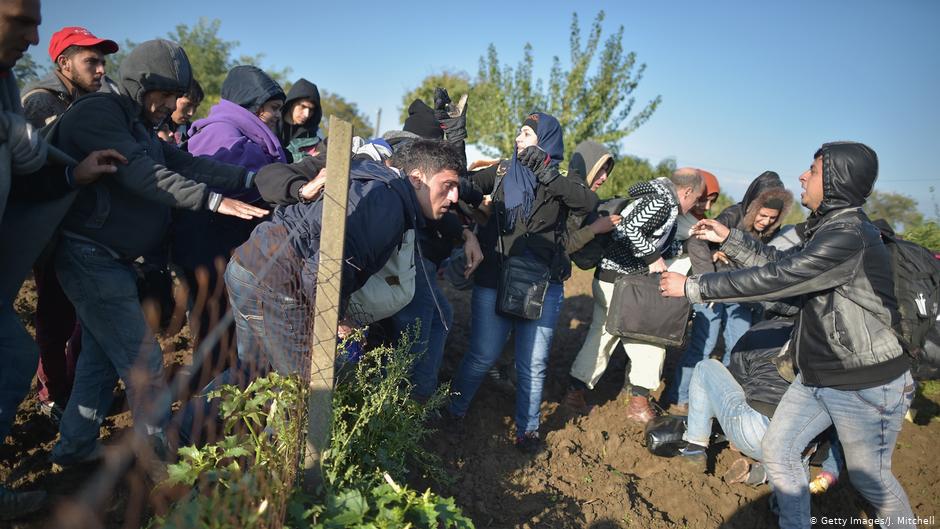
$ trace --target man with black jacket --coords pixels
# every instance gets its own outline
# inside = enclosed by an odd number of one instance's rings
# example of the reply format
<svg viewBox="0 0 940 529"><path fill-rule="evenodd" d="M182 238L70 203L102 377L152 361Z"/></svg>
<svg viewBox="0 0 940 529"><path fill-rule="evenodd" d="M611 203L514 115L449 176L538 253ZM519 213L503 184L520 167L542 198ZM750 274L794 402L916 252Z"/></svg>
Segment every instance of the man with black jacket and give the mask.
<svg viewBox="0 0 940 529"><path fill-rule="evenodd" d="M676 274L664 274L660 285L664 296L687 296L692 302L777 300L796 297L801 307L791 343L791 355L799 373L780 402L762 445L766 466L780 509L781 528L810 528L809 492L799 458L808 441L833 424L841 440L851 481L857 490L878 510L879 517L895 527L915 528L911 507L904 491L890 469L894 445L915 391L908 360L892 328L898 317L889 253L878 233L861 209L877 178L877 156L871 148L855 142L825 143L815 154L811 168L800 176L803 205L813 211L806 224L803 244L780 252L713 220L702 220L696 225L696 236L719 244L728 258L750 268L689 278Z"/></svg>
<svg viewBox="0 0 940 529"><path fill-rule="evenodd" d="M98 429L110 406L114 384L120 378L124 380L137 431L150 435L154 443L162 441L162 425L169 413L169 399L160 397L164 388L162 353L139 305L135 273L131 263L160 244L166 235L171 208L206 209L222 214L250 218L262 216L267 212L209 190L209 185L226 191L251 187L254 174L243 168L195 157L158 139L153 129L172 112L177 97L188 90L192 78L189 60L180 45L164 40L152 40L139 44L122 62L118 83L119 93L95 93L82 97L60 119L52 142L74 158L110 145L128 160L112 177L82 188L62 225L62 237L56 253L56 271L66 294L74 305L83 329L82 354L77 365L73 390L60 425L60 436L51 456L54 462L67 466L99 456Z"/></svg>

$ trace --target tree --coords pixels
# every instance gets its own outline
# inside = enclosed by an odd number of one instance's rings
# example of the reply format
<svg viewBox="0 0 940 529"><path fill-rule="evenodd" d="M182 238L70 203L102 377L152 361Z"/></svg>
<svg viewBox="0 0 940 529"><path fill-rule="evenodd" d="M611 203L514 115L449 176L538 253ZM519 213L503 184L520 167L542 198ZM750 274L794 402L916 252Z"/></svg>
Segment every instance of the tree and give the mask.
<svg viewBox="0 0 940 529"><path fill-rule="evenodd" d="M477 77L471 87L472 106L468 118L468 135L486 154L508 156L512 151L516 131L529 111L542 109L558 118L565 132L565 152L570 154L581 141L591 139L604 143L616 154L619 150L619 141L635 130L649 119L662 100L658 95L628 120L635 104L632 94L642 78L646 64L637 65L635 52L624 53L622 42L624 31L622 26L606 40L598 58L596 68L592 68L599 47L605 13L601 11L594 20L585 45L581 47L581 33L577 15L572 16L570 39L570 64L564 69L558 57L554 57L547 92L541 79L533 80L534 57L531 44L525 45L523 58L515 68L500 65L495 45L490 45L485 57L481 57Z"/></svg>
<svg viewBox="0 0 940 529"><path fill-rule="evenodd" d="M709 218L716 218L722 211L728 207L737 203L732 197L724 193L719 193L719 196L713 204L711 210L709 214Z"/></svg>
<svg viewBox="0 0 940 529"><path fill-rule="evenodd" d="M903 238L910 241L925 247L935 252L940 251L940 225L937 221L931 220L917 225L911 226L903 233Z"/></svg>
<svg viewBox="0 0 940 529"><path fill-rule="evenodd" d="M350 102L338 95L321 89L321 105L323 112L323 116L324 122L320 124L324 131L328 131L330 115L335 115L340 118L351 123L353 127L353 135L369 138L373 135L373 128L367 117L360 111L355 103Z"/></svg>
<svg viewBox="0 0 940 529"><path fill-rule="evenodd" d="M455 105L462 95L471 93L471 84L469 75L464 72L454 72L444 71L444 72L427 76L418 87L404 94L400 111L400 120L403 124L408 116L408 108L415 99L420 99L432 107L434 103L434 92L437 87L446 88ZM468 120L472 118L472 114L468 114ZM472 105L472 101L468 101L468 105Z"/></svg>
<svg viewBox="0 0 940 529"><path fill-rule="evenodd" d="M13 71L17 79L20 91L27 85L38 80L46 74L47 69L34 60L31 53L27 52L18 60L13 68Z"/></svg>
<svg viewBox="0 0 940 529"><path fill-rule="evenodd" d="M264 54L243 55L234 60L231 55L233 51L240 43L236 40L226 40L218 35L222 22L218 19L200 18L195 25L180 24L165 37L181 45L189 58L194 78L198 80L206 95L204 102L199 108L196 117L204 117L210 107L219 101L222 84L231 68L238 65L252 65L260 67ZM112 76L116 76L122 61L137 44L127 39L117 53L109 56L109 70ZM283 86L289 76L290 68L282 69L265 69L266 73Z"/></svg>
<svg viewBox="0 0 940 529"><path fill-rule="evenodd" d="M910 227L922 224L924 220L922 214L918 211L916 200L908 196L897 193L879 191L875 190L867 200L863 208L866 214L873 220L881 218L885 220L899 233Z"/></svg>

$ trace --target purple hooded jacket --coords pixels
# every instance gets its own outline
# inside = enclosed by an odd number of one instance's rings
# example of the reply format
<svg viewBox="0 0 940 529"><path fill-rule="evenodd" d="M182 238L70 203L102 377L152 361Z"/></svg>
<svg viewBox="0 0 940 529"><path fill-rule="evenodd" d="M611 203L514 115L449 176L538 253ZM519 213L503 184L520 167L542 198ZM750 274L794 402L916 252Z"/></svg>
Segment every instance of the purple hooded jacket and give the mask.
<svg viewBox="0 0 940 529"><path fill-rule="evenodd" d="M192 155L209 157L215 160L244 167L249 170L256 171L268 164L278 162L287 163L287 157L276 135L254 114L242 107L225 99L221 99L218 104L212 107L207 117L194 122L190 130L189 151ZM248 191L226 195L247 202L255 202L261 197L255 188Z"/></svg>

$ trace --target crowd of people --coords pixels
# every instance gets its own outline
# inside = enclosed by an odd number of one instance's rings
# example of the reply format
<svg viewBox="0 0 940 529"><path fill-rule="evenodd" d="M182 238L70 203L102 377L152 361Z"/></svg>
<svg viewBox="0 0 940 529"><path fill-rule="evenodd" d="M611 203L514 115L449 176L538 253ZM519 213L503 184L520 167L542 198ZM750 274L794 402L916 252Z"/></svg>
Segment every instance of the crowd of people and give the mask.
<svg viewBox="0 0 940 529"><path fill-rule="evenodd" d="M458 432L480 386L514 335L515 447L528 454L541 451L540 408L552 340L573 263L594 270L592 323L573 364L563 404L575 413L590 414L589 397L619 344L630 359L625 381L626 420L645 425L660 413L651 396L661 387L667 347L657 340L618 333L607 321L615 308L643 312L651 307L623 306L617 285L625 278L654 277L658 296L684 298L690 302L691 337L659 405L689 419L679 461L703 472L714 418L742 458L726 475L727 481L771 484L782 527L810 527L809 493L826 491L845 470L859 492L896 527L913 527L910 503L891 471L891 453L914 390L907 357L891 329L896 313L889 258L877 230L860 210L877 178L877 155L864 144L825 143L799 181L810 220L797 226L781 226L795 199L772 170L757 176L740 202L707 219L720 190L717 177L704 169L688 168L632 186L627 196L601 202L596 192L611 176L616 159L604 145L587 140L565 154L562 125L555 117L535 110L521 121L511 157L468 168L465 145L468 104L438 88L433 102L414 101L402 130L353 142L340 295L339 337L382 319L397 333L414 332L413 397L421 402L433 396L454 312L437 279L445 276L457 289L472 289L469 345L454 376L442 426ZM60 428L50 460L65 467L102 458L98 429L110 408L116 382L123 380L137 433L148 441L157 459L172 458L167 432L179 430L181 442L197 442L209 408L202 394L217 383L241 381L267 371L308 374L312 311L317 292L327 159L318 86L301 78L287 90L257 66L234 66L205 118L192 121L207 96L193 74L185 49L165 39L138 43L106 77L106 60L119 46L80 27L64 27L51 35L49 74L20 92L11 69L29 45L38 44L39 1L13 0L0 7L0 201L3 296L0 300L0 438L5 437L38 369L41 406ZM192 401L174 418L153 323L140 304L149 271L168 278L170 266L187 289L186 312L196 347L205 351L191 371ZM35 341L22 327L12 307L17 291L31 271L38 290ZM44 492L0 489L0 518L13 519L42 508ZM810 480L807 465L815 450L825 454L822 473ZM719 341L725 349L718 359L710 359Z"/></svg>

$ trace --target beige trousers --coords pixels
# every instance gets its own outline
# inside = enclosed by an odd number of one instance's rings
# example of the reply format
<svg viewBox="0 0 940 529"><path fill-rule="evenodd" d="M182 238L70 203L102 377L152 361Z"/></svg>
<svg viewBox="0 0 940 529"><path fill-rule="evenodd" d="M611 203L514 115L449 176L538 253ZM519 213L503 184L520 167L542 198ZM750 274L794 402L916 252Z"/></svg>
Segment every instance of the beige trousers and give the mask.
<svg viewBox="0 0 940 529"><path fill-rule="evenodd" d="M587 336L571 368L570 375L585 383L592 390L607 368L611 355L618 343L622 343L630 360L628 380L631 385L653 390L659 388L666 348L642 342L624 340L607 332L605 326L608 308L614 287L613 283L604 282L594 278L592 288L594 302L593 317Z"/></svg>

